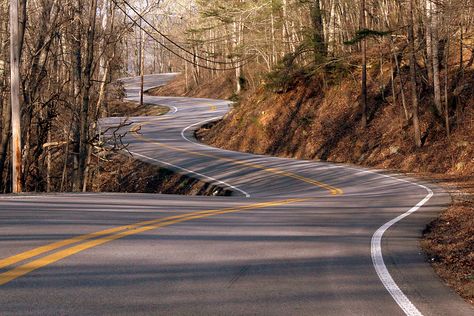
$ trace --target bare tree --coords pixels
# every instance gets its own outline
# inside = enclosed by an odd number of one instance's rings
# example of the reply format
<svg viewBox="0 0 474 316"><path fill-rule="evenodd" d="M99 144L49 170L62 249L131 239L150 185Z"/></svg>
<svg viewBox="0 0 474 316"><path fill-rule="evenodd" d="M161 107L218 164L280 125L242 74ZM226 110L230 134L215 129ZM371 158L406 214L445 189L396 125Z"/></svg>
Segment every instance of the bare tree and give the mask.
<svg viewBox="0 0 474 316"><path fill-rule="evenodd" d="M411 88L413 120L414 136L415 143L417 147L421 147L421 136L419 120L418 115L418 93L417 89L416 68L416 55L415 44L414 21L414 0L410 0L409 5L409 19L408 34L410 50L410 72Z"/></svg>

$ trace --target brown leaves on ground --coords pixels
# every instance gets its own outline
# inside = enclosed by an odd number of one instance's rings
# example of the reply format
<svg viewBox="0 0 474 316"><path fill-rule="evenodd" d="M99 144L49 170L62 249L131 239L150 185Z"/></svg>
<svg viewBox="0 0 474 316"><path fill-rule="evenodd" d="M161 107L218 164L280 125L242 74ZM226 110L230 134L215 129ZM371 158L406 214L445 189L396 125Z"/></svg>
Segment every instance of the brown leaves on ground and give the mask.
<svg viewBox="0 0 474 316"><path fill-rule="evenodd" d="M424 239L422 245L428 256L429 260L439 275L460 294L472 303L474 303L474 204L467 202L456 202L434 222L430 224Z"/></svg>
<svg viewBox="0 0 474 316"><path fill-rule="evenodd" d="M131 156L111 153L108 157L99 163L94 165L94 175L95 175L92 192L114 192L137 193L155 193L168 194L191 195L229 195L230 192L214 185L210 185L206 183L190 177L178 174L166 169L140 161Z"/></svg>
<svg viewBox="0 0 474 316"><path fill-rule="evenodd" d="M176 173L158 166L146 163L138 160L131 155L124 153L108 152L94 158L91 165L92 177L91 192L116 192L139 193L154 193L188 195L231 195L230 191L214 185L210 185L204 182L188 176L180 175ZM170 108L163 106L151 105L145 104L142 106L135 102L115 100L108 103L109 115L119 117L150 116L159 116L167 113Z"/></svg>
<svg viewBox="0 0 474 316"><path fill-rule="evenodd" d="M116 100L109 102L109 112L108 116L115 117L123 117L146 116L158 116L166 114L169 110L169 108L165 106L144 104L142 107L138 103L134 102Z"/></svg>
<svg viewBox="0 0 474 316"><path fill-rule="evenodd" d="M217 75L201 78L199 84L196 84L192 78L188 78L188 86L186 89L186 78L182 74L178 76L169 83L167 85L149 90L149 94L156 96L181 96L201 98L228 99L233 96L235 88L235 78L233 78L232 73L226 72L228 73L220 73Z"/></svg>
<svg viewBox="0 0 474 316"><path fill-rule="evenodd" d="M413 173L417 176L427 175L430 180L434 179L451 192L455 200L452 206L436 221L431 224L423 245L440 276L464 297L473 303L474 297L474 212L473 208L474 160L474 90L466 90L452 102L456 104L451 117L451 136L447 138L443 122L433 114L428 94L420 101L420 118L424 143L422 149L414 146L411 122L406 120L399 96L394 101L386 77L371 83L369 97L369 123L366 129L361 128L358 98L360 88L358 82L347 79L326 87L317 77L300 81L293 89L283 93L273 93L261 88L241 101L222 121L198 131L197 138L213 146L232 150L262 154L346 163ZM466 82L474 83L474 70L465 73Z"/></svg>
<svg viewBox="0 0 474 316"><path fill-rule="evenodd" d="M448 177L447 176L434 176L438 183L449 191L453 197L453 204L437 219L430 224L426 229L422 246L427 255L429 261L440 276L462 296L470 302L474 304L474 177Z"/></svg>

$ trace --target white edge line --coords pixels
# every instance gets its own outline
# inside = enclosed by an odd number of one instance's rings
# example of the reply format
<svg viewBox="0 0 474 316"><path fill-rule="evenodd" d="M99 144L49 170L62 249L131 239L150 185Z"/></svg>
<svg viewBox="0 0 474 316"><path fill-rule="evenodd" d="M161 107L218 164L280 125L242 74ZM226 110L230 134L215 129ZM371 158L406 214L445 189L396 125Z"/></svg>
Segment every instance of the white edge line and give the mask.
<svg viewBox="0 0 474 316"><path fill-rule="evenodd" d="M162 164L173 167L186 172L189 173L202 177L206 178L214 182L216 182L226 186L240 192L245 195L245 197L249 198L250 194L243 190L236 187L225 182L203 174L193 171L189 169L172 164L164 161L153 158L134 152L130 151L131 154Z"/></svg>
<svg viewBox="0 0 474 316"><path fill-rule="evenodd" d="M413 316L421 316L423 315L402 291L391 276L385 264L383 257L381 244L383 236L388 229L398 222L419 210L425 203L429 201L434 194L431 189L421 184L372 171L353 168L344 166L339 166L342 168L355 170L361 173L368 173L375 174L382 177L392 178L398 181L408 183L425 189L428 193L422 200L409 210L381 226L373 235L371 241L371 254L373 265L379 278L389 293L406 315ZM183 139L189 142L203 147L212 148L213 147L195 142L185 136L185 132L191 128L212 121L219 119L221 117L215 117L191 125L182 130L181 135Z"/></svg>
<svg viewBox="0 0 474 316"><path fill-rule="evenodd" d="M188 142L203 147L211 149L215 149L217 148L208 145L197 142L195 142L191 140L185 136L185 132L189 130L191 128L200 125L202 126L203 125L206 123L218 120L218 119L222 118L222 116L218 116L196 123L192 124L188 126L181 131L181 137ZM217 149L220 151L226 151L228 150L222 149Z"/></svg>
<svg viewBox="0 0 474 316"><path fill-rule="evenodd" d="M178 108L175 106L168 106L174 109L173 110L171 113L167 113L164 115L172 115L177 113L178 112Z"/></svg>
<svg viewBox="0 0 474 316"><path fill-rule="evenodd" d="M381 243L384 233L392 226L406 217L407 217L419 210L425 203L429 201L434 194L432 190L423 185L405 180L389 176L386 176L397 180L418 186L426 190L428 193L425 197L409 210L381 226L373 235L371 241L371 254L374 267L381 281L387 290L406 315L415 316L421 316L422 314L397 285L390 274L384 262Z"/></svg>
<svg viewBox="0 0 474 316"><path fill-rule="evenodd" d="M181 167L164 161L153 158L131 151L129 152L133 154L146 159L157 162L164 165L170 166L189 173L202 177L206 178L214 182L216 182L235 190L242 193L246 198L250 198L252 196L245 191L237 187L220 180L214 178L191 170L186 168ZM173 109L173 111L164 115L164 116L169 115L174 115L180 110L175 106L163 105L169 107ZM132 96L127 96L127 99L135 98ZM159 105L161 103L155 103L155 105ZM180 134L183 135L183 132ZM184 138L188 141L188 139Z"/></svg>
<svg viewBox="0 0 474 316"><path fill-rule="evenodd" d="M196 126L201 125L208 122L214 121L218 119L222 118L222 116L217 116L219 117L215 117L196 123L194 123L184 128L181 132L181 137L188 142L189 142L195 145L211 149L216 149L216 148L200 143L192 141L185 136L185 132L189 129ZM235 188L246 195L246 197L251 197L249 196L251 195L244 191L233 186L229 185L230 186ZM227 150L219 149L217 150L221 151L225 151Z"/></svg>
<svg viewBox="0 0 474 316"><path fill-rule="evenodd" d="M361 173L371 173L383 177L391 178L401 182L412 184L425 189L428 193L424 198L408 211L391 220L380 227L373 235L371 241L371 254L373 265L379 278L392 297L406 315L415 316L421 316L423 315L402 291L391 276L386 266L383 258L381 242L386 231L395 224L419 210L425 203L429 201L434 194L431 189L423 185L417 183L367 170L362 170L345 166L339 166L343 168L355 170ZM142 155L133 153L144 158L152 160L201 176L226 185L250 197L250 195L244 191L224 182L184 168L180 167ZM195 126L219 119L219 116L196 123L186 127L182 130L181 135L183 139L189 142L202 147L213 148L209 146L192 141L185 136L185 132L189 129Z"/></svg>
<svg viewBox="0 0 474 316"><path fill-rule="evenodd" d="M384 286L395 301L406 315L413 316L423 316L423 315L398 286L394 280L384 262L382 250L382 240L386 231L395 224L419 210L427 202L431 199L434 194L431 189L418 183L368 170L362 170L350 167L340 166L342 168L359 171L359 173L369 173L377 175L381 177L390 178L402 182L417 186L426 190L428 194L425 197L409 210L395 218L387 222L376 230L371 239L371 252L372 262L378 276Z"/></svg>

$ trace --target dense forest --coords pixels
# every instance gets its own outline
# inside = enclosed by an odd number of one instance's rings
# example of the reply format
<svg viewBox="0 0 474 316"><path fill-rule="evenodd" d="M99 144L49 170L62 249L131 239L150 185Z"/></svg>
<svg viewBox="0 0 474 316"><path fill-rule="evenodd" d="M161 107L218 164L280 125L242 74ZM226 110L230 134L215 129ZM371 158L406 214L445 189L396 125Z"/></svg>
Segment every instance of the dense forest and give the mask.
<svg viewBox="0 0 474 316"><path fill-rule="evenodd" d="M430 115L430 123L442 128L446 139L458 127L473 121L465 112L470 105L463 101L472 93L470 82L474 60L473 24L474 2L470 0L349 1L345 0L176 0L135 1L115 0L19 0L17 54L20 58L21 156L21 185L25 191L87 191L95 175L92 163L101 159L101 152L105 150L97 126L98 119L110 115L109 101L122 95L116 81L121 77L160 72L183 72L187 89L225 74L233 77L233 98L238 99L243 93L255 90L262 85L277 94L291 90L297 80L316 78L322 85L329 86L345 77L357 82L358 127L365 129L372 117L373 89L396 105L405 124L410 126L411 139L407 140L417 147L423 147L427 135L419 116ZM10 39L9 0L0 3L0 89L1 129L0 152L0 187L2 192L10 192L12 185L10 79Z"/></svg>

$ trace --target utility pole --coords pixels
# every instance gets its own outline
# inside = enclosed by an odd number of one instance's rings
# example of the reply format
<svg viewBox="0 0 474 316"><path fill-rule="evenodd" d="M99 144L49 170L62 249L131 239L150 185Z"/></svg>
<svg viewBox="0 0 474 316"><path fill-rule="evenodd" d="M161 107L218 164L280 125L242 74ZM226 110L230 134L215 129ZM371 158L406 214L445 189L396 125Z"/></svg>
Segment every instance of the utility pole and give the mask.
<svg viewBox="0 0 474 316"><path fill-rule="evenodd" d="M20 102L19 98L20 92L19 65L20 67L19 35L18 12L18 0L10 0L10 32L11 76L11 98L12 142L12 165L13 169L12 174L12 189L13 193L22 193L21 180L22 176L21 163L22 158L21 151L21 127L20 123L21 119L20 108Z"/></svg>

